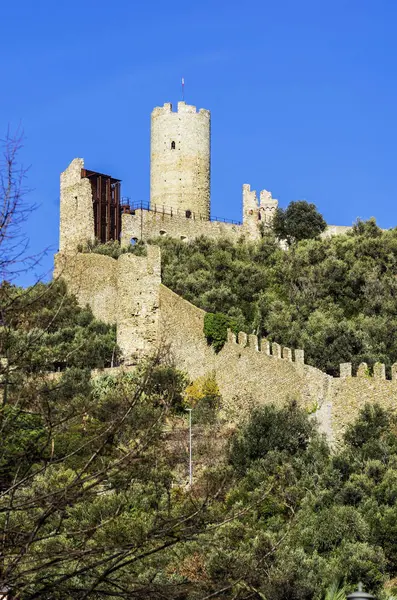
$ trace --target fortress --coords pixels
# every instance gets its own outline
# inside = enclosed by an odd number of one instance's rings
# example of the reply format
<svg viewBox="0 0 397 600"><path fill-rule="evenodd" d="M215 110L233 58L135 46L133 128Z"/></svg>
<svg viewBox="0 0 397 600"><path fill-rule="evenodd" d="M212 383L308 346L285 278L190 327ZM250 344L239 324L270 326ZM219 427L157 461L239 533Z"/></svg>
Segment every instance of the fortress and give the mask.
<svg viewBox="0 0 397 600"><path fill-rule="evenodd" d="M341 365L340 378L332 377L305 363L303 350L290 350L241 332L236 340L232 334L218 355L208 346L203 331L204 313L161 284L161 258L159 245L147 244L147 256L139 256L129 253L122 254L117 260L101 254L80 252L86 244L98 240L103 243L118 239L123 246L168 235L187 242L201 235L214 238L257 240L271 222L278 203L266 189L258 197L248 184L243 185L242 223L210 220L210 112L179 102L177 111L168 103L152 110L151 127L150 203L146 205L123 202L120 190L120 180L85 168L83 159L76 157L61 175L60 206L60 247L55 259L55 275L63 277L81 305L89 304L97 318L117 326L117 339L126 364L132 365L166 343L176 367L187 372L192 379L214 372L226 407L231 415L248 409L255 403L280 402L294 398L317 416L323 429L331 439L338 438L346 424L366 401L377 401L385 406L395 407L397 400L397 364L392 368L392 380L386 380L384 365L376 364L372 378L363 363L356 376L352 377L351 364ZM346 232L350 227L329 226L323 234L327 236Z"/></svg>

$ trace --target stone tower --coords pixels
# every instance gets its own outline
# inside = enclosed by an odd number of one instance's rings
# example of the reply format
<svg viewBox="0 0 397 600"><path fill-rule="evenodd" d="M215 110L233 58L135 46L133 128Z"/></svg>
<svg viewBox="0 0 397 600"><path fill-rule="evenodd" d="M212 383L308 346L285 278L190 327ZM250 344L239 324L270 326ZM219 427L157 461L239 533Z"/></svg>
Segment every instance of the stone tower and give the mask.
<svg viewBox="0 0 397 600"><path fill-rule="evenodd" d="M195 106L188 105L183 102L179 102L177 111L173 113L171 104L167 103L154 109L151 116L151 178L150 199L151 209L171 211L175 211L188 217L192 216L208 219L210 212L210 111L203 109L197 111Z"/></svg>

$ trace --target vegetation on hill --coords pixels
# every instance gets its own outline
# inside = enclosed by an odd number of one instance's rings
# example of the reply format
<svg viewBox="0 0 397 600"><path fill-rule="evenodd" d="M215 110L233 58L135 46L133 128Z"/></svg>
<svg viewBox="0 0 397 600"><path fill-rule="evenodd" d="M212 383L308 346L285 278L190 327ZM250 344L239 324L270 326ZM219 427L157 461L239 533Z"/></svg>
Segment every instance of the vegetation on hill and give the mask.
<svg viewBox="0 0 397 600"><path fill-rule="evenodd" d="M191 302L211 313L222 313L234 321L237 328L248 333L256 333L291 348L304 348L307 362L331 374L338 374L340 362L352 362L355 368L363 361L371 366L375 361L385 362L388 369L397 359L397 229L385 231L379 229L373 219L367 222L358 222L351 233L327 239L309 239L293 243L287 251L280 249L273 232L269 232L257 243L241 241L236 245L226 240L216 241L202 237L188 243L172 239L158 239L162 249L162 276L164 284Z"/></svg>
<svg viewBox="0 0 397 600"><path fill-rule="evenodd" d="M289 244L303 240L316 238L325 230L327 225L323 217L317 210L315 205L304 201L296 201L290 203L286 209L277 208L272 223L272 228L275 234L279 239L284 240Z"/></svg>
<svg viewBox="0 0 397 600"><path fill-rule="evenodd" d="M93 241L88 240L85 244L78 245L77 251L83 253L88 253L101 254L116 259L123 254L129 253L138 256L142 256L146 255L146 247L144 243L138 240L135 244L131 244L125 246L121 246L120 242L116 240L112 240L102 244L97 238Z"/></svg>
<svg viewBox="0 0 397 600"><path fill-rule="evenodd" d="M366 406L357 422L347 431L343 446L333 455L307 415L293 403L281 409L270 406L255 409L249 421L234 429L220 417L221 400L214 376L191 383L160 354L131 372L92 380L88 367L110 363L114 354L114 330L94 320L90 311L79 307L60 281L23 290L3 282L0 296L2 311L0 381L1 400L0 413L0 580L19 600L75 600L137 598L194 600L219 597L228 600L262 598L277 600L320 600L336 580L351 591L359 580L381 599L384 583L397 577L396 513L397 449L397 419L376 406ZM184 407L193 407L193 487L188 487L188 430ZM60 374L48 373L58 362L64 366Z"/></svg>
<svg viewBox="0 0 397 600"><path fill-rule="evenodd" d="M321 600L338 589L353 590L359 580L381 600L385 600L384 583L392 593L397 579L397 418L375 405L364 407L357 421L346 432L343 445L332 453L311 420L294 402L284 407L258 407L247 422L234 427L220 419L222 402L214 374L190 383L161 352L129 372L92 379L90 369L111 364L118 359L114 328L96 321L89 309L80 308L60 280L23 289L9 283L33 260L23 258L10 223L26 214L19 211L20 179L12 177L13 153L7 163L0 243L0 262L4 276L0 291L0 591L18 600L116 600L124 598L163 600L264 600ZM165 274L177 262L175 285L183 286L182 277L191 275L183 292L214 307L218 302L220 315L208 320L208 334L221 344L229 318L262 331L270 319L293 330L295 294L304 306L351 320L380 317L386 312L389 328L378 340L390 345L394 311L395 232L381 233L374 223L358 224L352 235L326 242L295 242L288 253L280 251L273 238L265 237L260 244L214 244L203 239L191 244L165 243ZM188 434L185 407L193 408L193 487L188 487ZM310 312L300 320L309 332Z"/></svg>
<svg viewBox="0 0 397 600"><path fill-rule="evenodd" d="M79 307L75 297L67 293L65 284L61 281L55 281L49 284L38 284L26 289L4 283L0 287L0 304L2 311L3 325L0 329L0 342L1 356L6 357L10 367L15 364L29 372L35 373L61 370L72 367L87 368L102 368L117 363L120 354L116 341L116 333L115 326L110 326L96 320L88 306L84 308Z"/></svg>

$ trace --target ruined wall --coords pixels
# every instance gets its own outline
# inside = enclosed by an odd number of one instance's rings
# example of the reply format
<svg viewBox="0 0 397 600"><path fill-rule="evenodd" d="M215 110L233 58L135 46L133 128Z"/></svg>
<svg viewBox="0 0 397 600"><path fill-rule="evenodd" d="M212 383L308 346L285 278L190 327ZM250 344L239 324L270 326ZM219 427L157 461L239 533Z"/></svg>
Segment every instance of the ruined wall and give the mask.
<svg viewBox="0 0 397 600"><path fill-rule="evenodd" d="M202 235L214 239L227 238L232 241L236 241L243 235L248 235L246 228L240 225L215 221L209 221L193 218L187 218L183 215L179 214L173 214L173 215L139 209L134 211L136 214L122 214L122 227L121 244L128 245L132 239L143 240L153 239L162 236L167 236L187 241L192 240Z"/></svg>
<svg viewBox="0 0 397 600"><path fill-rule="evenodd" d="M210 205L210 111L203 109L197 111L195 106L188 105L183 102L178 102L177 112L172 112L172 105L168 103L154 109L151 118L151 157L150 202L152 208L165 206L184 211L189 210L208 218Z"/></svg>
<svg viewBox="0 0 397 600"><path fill-rule="evenodd" d="M326 229L321 235L322 238L328 238L332 237L336 235L342 235L352 230L352 226L327 225Z"/></svg>
<svg viewBox="0 0 397 600"><path fill-rule="evenodd" d="M89 304L96 318L117 325L117 340L127 363L136 361L143 356L151 353L157 346L159 299L159 289L161 277L160 249L155 246L147 246L147 257L140 257L129 254L121 255L117 261L110 257L94 253L59 254L55 256L55 264L54 277L61 277L66 281L69 291L75 294L81 307Z"/></svg>
<svg viewBox="0 0 397 600"><path fill-rule="evenodd" d="M147 257L140 257L129 254L121 255L117 261L117 289L117 340L125 355L130 361L134 362L151 353L157 345L159 309L159 295L161 279L161 268L160 247L148 245L147 250Z"/></svg>
<svg viewBox="0 0 397 600"><path fill-rule="evenodd" d="M341 364L341 377L333 377L305 363L303 350L292 350L263 339L259 342L256 336L240 333L237 340L233 334L229 334L229 339L218 355L208 346L203 333L205 312L186 301L161 284L160 293L160 339L165 340L170 344L171 353L178 368L186 371L192 379L214 372L223 398L225 412L232 419L249 413L254 405L260 403L283 403L289 399L294 399L318 420L320 428L331 441L339 441L347 423L352 422L366 402L377 402L386 408L397 410L397 364L392 367L392 380L386 380L384 365L378 364L374 366L373 375L369 375L365 364L361 365L356 376L352 377L351 364Z"/></svg>
<svg viewBox="0 0 397 600"><path fill-rule="evenodd" d="M90 181L86 178L81 179L81 169L84 168L84 160L80 158L75 158L64 172L60 175L60 233L59 252L74 252L79 244L83 244L88 240L94 240L94 217L92 199L92 193Z"/></svg>
<svg viewBox="0 0 397 600"><path fill-rule="evenodd" d="M272 194L266 190L260 191L260 196L258 201L256 190L251 190L250 184L244 184L242 189L243 207L243 225L248 232L251 239L258 239L260 235L258 227L261 223L268 227L271 223L278 205L278 200L272 198Z"/></svg>
<svg viewBox="0 0 397 600"><path fill-rule="evenodd" d="M54 257L55 263L54 278L62 277L66 281L69 292L75 294L81 306L90 306L96 318L112 324L116 323L116 310L118 290L117 281L117 261L108 256L93 254L76 253L67 255L60 253Z"/></svg>

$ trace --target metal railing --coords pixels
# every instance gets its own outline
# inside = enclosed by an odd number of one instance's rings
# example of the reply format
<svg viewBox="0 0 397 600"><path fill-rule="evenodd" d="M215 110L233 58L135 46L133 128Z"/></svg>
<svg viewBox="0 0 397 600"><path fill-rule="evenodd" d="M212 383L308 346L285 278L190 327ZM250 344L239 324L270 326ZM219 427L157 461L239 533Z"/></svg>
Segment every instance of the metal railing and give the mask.
<svg viewBox="0 0 397 600"><path fill-rule="evenodd" d="M123 197L121 200L121 206L129 209L130 213L136 210L143 210L159 214L173 216L178 216L193 220L222 222L237 225L241 225L240 221L229 219L222 217L203 215L193 211L164 206L165 205L152 205L148 202L140 201L142 202L131 202L129 198Z"/></svg>

